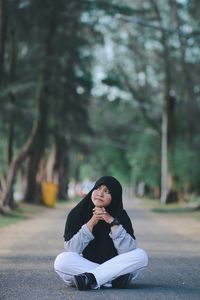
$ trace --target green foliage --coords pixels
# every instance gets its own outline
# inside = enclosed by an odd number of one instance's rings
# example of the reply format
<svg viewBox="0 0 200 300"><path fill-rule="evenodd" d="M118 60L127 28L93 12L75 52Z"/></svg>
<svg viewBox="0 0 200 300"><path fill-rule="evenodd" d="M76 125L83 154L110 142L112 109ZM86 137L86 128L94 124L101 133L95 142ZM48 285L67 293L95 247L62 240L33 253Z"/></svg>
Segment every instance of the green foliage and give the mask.
<svg viewBox="0 0 200 300"><path fill-rule="evenodd" d="M123 86L120 80L119 81L119 77L115 76L110 76L102 80L102 84L103 83L109 86L116 86L122 89Z"/></svg>
<svg viewBox="0 0 200 300"><path fill-rule="evenodd" d="M191 148L191 146L179 141L179 144L177 141L174 151L173 156L171 160L171 163L173 167L173 173L175 177L176 181L176 188L180 191L184 191L185 188L189 189L187 190L191 190L196 186L198 186L199 182L200 172L199 168L195 168L199 163L199 158L200 160L199 154L198 152Z"/></svg>
<svg viewBox="0 0 200 300"><path fill-rule="evenodd" d="M122 3L118 1L67 1L63 0L53 1L37 1L7 1L6 5L7 27L5 33L4 74L0 89L1 108L0 113L0 128L1 132L0 147L0 154L1 173L5 173L7 166L8 133L13 125L12 148L14 155L20 150L30 133L33 122L37 120L36 95L39 73L44 69L44 84L46 107L48 122L45 135L47 139L45 146L48 153L56 135L65 140L68 148L63 150L64 155L75 153L84 153L82 176L97 177L103 174L111 174L128 183L133 176L137 182L143 181L151 188L160 186L161 152L161 124L162 112L165 106L166 91L175 98L170 123L173 143L169 148L169 166L175 181L176 188L180 193L188 186L191 191L199 191L200 150L199 117L200 110L198 78L199 74L198 1L153 1L143 0L139 2L127 0ZM73 159L71 175L76 173L77 161Z"/></svg>
<svg viewBox="0 0 200 300"><path fill-rule="evenodd" d="M159 136L152 135L143 133L142 135L137 135L133 140L133 150L128 154L132 163L133 175L137 183L138 182L144 181L147 186L151 188L156 187L160 185L160 140Z"/></svg>
<svg viewBox="0 0 200 300"><path fill-rule="evenodd" d="M127 160L125 151L121 149L117 149L110 145L106 145L105 141L104 147L101 148L101 153L97 152L97 161L99 157L99 160L101 167L100 169L102 174L109 174L115 176L124 182L129 182L130 176L130 166Z"/></svg>

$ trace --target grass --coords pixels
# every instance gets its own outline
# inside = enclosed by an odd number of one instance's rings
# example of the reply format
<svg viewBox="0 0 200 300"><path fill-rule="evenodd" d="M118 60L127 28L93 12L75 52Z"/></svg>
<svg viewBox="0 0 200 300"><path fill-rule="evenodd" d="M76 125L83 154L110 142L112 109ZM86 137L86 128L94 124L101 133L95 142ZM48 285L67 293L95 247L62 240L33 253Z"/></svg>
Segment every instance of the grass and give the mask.
<svg viewBox="0 0 200 300"><path fill-rule="evenodd" d="M195 198L194 200L194 198L187 202L182 202L170 204L163 205L160 204L159 200L151 199L145 199L145 205L151 209L154 213L164 214L173 215L177 214L178 215L189 216L199 221L200 221L200 213L199 206L200 202L199 201L199 197ZM198 210L197 208L198 206Z"/></svg>
<svg viewBox="0 0 200 300"><path fill-rule="evenodd" d="M153 212L163 214L188 214L196 219L200 221L200 210L196 210L195 208L199 203L199 197L196 201L191 201L187 203L181 203L162 205L160 204L159 200L151 199L144 199L146 206L150 208ZM20 202L16 209L12 210L5 215L0 215L0 228L14 224L18 222L32 218L35 215L41 212L48 208L41 205L31 204ZM74 203L75 204L79 202L81 198L80 196L76 196L69 199L68 201L64 200L58 200L57 204L65 205Z"/></svg>
<svg viewBox="0 0 200 300"><path fill-rule="evenodd" d="M17 204L17 208L8 212L4 215L1 215L0 213L0 228L8 226L16 223L22 221L29 219L33 217L37 214L40 213L46 209L49 209L44 206L36 204L29 204L21 202L20 202ZM57 202L57 205L63 205L77 203L80 201L81 197L77 196L72 198L71 198L68 200L62 200L62 199Z"/></svg>
<svg viewBox="0 0 200 300"><path fill-rule="evenodd" d="M152 209L153 212L164 213L188 213L195 212L194 208L190 207L184 207L177 205L178 206L168 207L169 206L163 207L157 207Z"/></svg>
<svg viewBox="0 0 200 300"><path fill-rule="evenodd" d="M78 196L73 196L75 197L70 197L70 198L66 200L64 199L59 199L57 202L57 204L61 204L72 203L76 203L77 202L78 203L82 198Z"/></svg>
<svg viewBox="0 0 200 300"><path fill-rule="evenodd" d="M44 206L29 204L23 203L21 201L15 209L8 212L4 215L0 215L0 228L8 226L14 224L18 222L32 218L35 214L40 213L43 211L44 211L45 207Z"/></svg>
<svg viewBox="0 0 200 300"><path fill-rule="evenodd" d="M1 216L0 217L0 228L3 227L13 224L20 221L20 220L24 220L29 218L25 215L23 213L20 209L15 209L17 210L11 211L5 215Z"/></svg>

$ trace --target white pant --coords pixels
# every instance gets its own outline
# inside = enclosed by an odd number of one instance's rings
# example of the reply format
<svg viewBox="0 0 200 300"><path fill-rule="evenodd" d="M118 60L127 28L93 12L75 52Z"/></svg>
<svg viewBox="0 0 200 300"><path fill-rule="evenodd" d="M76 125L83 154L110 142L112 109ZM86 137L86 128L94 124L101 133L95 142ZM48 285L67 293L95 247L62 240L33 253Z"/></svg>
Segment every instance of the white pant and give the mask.
<svg viewBox="0 0 200 300"><path fill-rule="evenodd" d="M74 252L64 252L58 255L55 260L54 265L55 270L60 277L69 285L73 285L72 276L79 274L86 272L92 273L95 277L97 282L97 288L110 282L117 277L129 273L133 273L133 279L135 279L140 271L147 266L148 262L148 258L146 252L139 248L138 248L129 252L118 255L107 261L101 264L94 263L86 259L80 255Z"/></svg>

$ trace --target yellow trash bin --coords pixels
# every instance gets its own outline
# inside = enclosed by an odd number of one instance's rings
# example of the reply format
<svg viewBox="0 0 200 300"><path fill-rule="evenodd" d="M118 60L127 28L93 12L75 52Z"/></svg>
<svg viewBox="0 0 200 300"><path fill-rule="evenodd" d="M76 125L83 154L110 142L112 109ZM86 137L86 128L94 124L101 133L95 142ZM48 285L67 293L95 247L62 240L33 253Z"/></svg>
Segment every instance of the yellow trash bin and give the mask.
<svg viewBox="0 0 200 300"><path fill-rule="evenodd" d="M49 207L54 207L57 201L58 189L58 184L51 182L44 182L42 185L42 195L44 204Z"/></svg>

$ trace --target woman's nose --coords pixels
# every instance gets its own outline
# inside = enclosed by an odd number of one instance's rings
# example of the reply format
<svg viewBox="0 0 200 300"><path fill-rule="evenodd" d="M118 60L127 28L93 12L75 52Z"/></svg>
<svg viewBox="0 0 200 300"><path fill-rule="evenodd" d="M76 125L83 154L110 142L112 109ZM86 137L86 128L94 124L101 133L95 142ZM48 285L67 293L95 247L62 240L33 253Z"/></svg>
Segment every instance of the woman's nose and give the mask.
<svg viewBox="0 0 200 300"><path fill-rule="evenodd" d="M99 196L103 196L103 190L99 189L101 190L98 190L98 194Z"/></svg>

